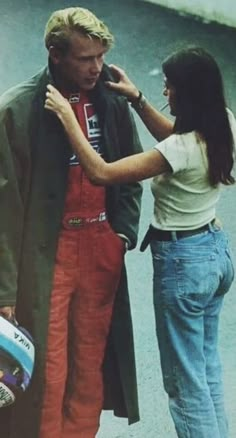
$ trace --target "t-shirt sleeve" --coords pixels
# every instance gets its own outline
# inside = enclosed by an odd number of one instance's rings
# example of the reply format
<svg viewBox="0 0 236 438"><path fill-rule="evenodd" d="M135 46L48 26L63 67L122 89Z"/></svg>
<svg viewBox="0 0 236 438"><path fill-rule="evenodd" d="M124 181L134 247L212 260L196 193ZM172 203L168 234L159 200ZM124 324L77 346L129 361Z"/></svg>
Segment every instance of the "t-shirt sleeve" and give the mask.
<svg viewBox="0 0 236 438"><path fill-rule="evenodd" d="M182 135L173 134L166 139L160 142L153 147L161 153L171 166L173 173L186 169L188 166L189 161L188 157L189 153L184 140L184 136Z"/></svg>

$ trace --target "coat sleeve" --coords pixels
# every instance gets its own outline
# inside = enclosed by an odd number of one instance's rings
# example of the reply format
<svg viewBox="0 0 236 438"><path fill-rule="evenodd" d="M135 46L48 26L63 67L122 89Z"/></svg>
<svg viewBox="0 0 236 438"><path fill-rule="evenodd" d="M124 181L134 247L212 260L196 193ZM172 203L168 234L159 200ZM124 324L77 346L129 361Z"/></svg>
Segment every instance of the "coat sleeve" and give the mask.
<svg viewBox="0 0 236 438"><path fill-rule="evenodd" d="M19 162L13 151L14 149L11 143L14 129L13 130L11 111L0 110L0 203L1 207L0 222L0 306L6 306L15 305L16 301L18 269L21 247L23 224L23 204L19 187L19 179L18 177L20 173Z"/></svg>
<svg viewBox="0 0 236 438"><path fill-rule="evenodd" d="M117 205L116 212L113 218L112 224L113 228L116 232L124 235L129 239L130 245L129 249L136 247L138 233L142 192L142 184L138 182L136 183L124 184L120 185L119 192L119 199ZM120 158L142 152L142 148L137 131L133 116L130 111L129 106L125 98L121 98L119 110L120 114L117 130L119 140Z"/></svg>

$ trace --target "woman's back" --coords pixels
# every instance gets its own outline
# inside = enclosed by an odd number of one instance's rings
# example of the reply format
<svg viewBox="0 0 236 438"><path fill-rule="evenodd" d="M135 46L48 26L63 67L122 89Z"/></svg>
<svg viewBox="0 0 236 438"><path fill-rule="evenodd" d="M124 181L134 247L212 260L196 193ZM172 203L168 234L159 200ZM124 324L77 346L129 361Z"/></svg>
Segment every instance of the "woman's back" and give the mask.
<svg viewBox="0 0 236 438"><path fill-rule="evenodd" d="M154 216L152 225L160 229L175 230L196 229L210 222L215 216L215 210L216 204L219 198L220 184L214 187L209 184L208 163L206 149L206 144L193 132L184 134L175 134L157 145L156 149L162 153L172 167L173 172L163 174L154 178L151 185L152 192L155 198L154 205Z"/></svg>

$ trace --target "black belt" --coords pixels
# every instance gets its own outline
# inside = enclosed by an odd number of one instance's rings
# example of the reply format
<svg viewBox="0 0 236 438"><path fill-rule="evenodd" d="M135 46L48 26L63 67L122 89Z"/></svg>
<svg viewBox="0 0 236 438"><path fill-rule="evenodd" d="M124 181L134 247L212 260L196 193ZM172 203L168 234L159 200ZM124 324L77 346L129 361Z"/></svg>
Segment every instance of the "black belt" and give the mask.
<svg viewBox="0 0 236 438"><path fill-rule="evenodd" d="M174 231L156 229L155 227L151 226L149 228L141 244L140 249L142 252L145 250L152 240L165 241L171 241L177 239L193 236L193 235L201 233L210 229L210 224L207 224L199 228L191 230L182 230ZM211 225L214 221L214 219L211 223Z"/></svg>

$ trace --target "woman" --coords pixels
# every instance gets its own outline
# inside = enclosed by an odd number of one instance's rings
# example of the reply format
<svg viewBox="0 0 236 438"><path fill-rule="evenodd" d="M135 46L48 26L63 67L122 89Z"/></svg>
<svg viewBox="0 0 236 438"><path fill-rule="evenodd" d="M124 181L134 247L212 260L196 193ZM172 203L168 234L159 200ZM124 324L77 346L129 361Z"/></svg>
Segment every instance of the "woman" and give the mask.
<svg viewBox="0 0 236 438"><path fill-rule="evenodd" d="M171 114L176 117L174 123L153 108L121 69L112 66L113 71L119 78L119 82L106 84L125 95L136 110L149 130L159 142L153 150L123 159L113 163L107 163L90 147L77 123L69 104L52 86L48 87L45 107L56 113L63 124L73 147L88 175L95 184L111 184L117 182L129 182L154 177L151 186L154 199L154 215L143 245L151 244L154 272L154 302L157 334L165 389L169 397L169 407L179 438L224 438L228 437L227 422L224 408L221 367L217 349L217 337L219 317L224 295L229 289L234 277L234 271L226 237L220 225L216 220L216 205L219 199L221 186L234 184L234 179L231 173L233 165L233 148L236 141L236 123L233 115L225 106L221 75L215 60L203 49L194 47L178 51L168 57L163 64L165 79L164 94L167 98Z"/></svg>

